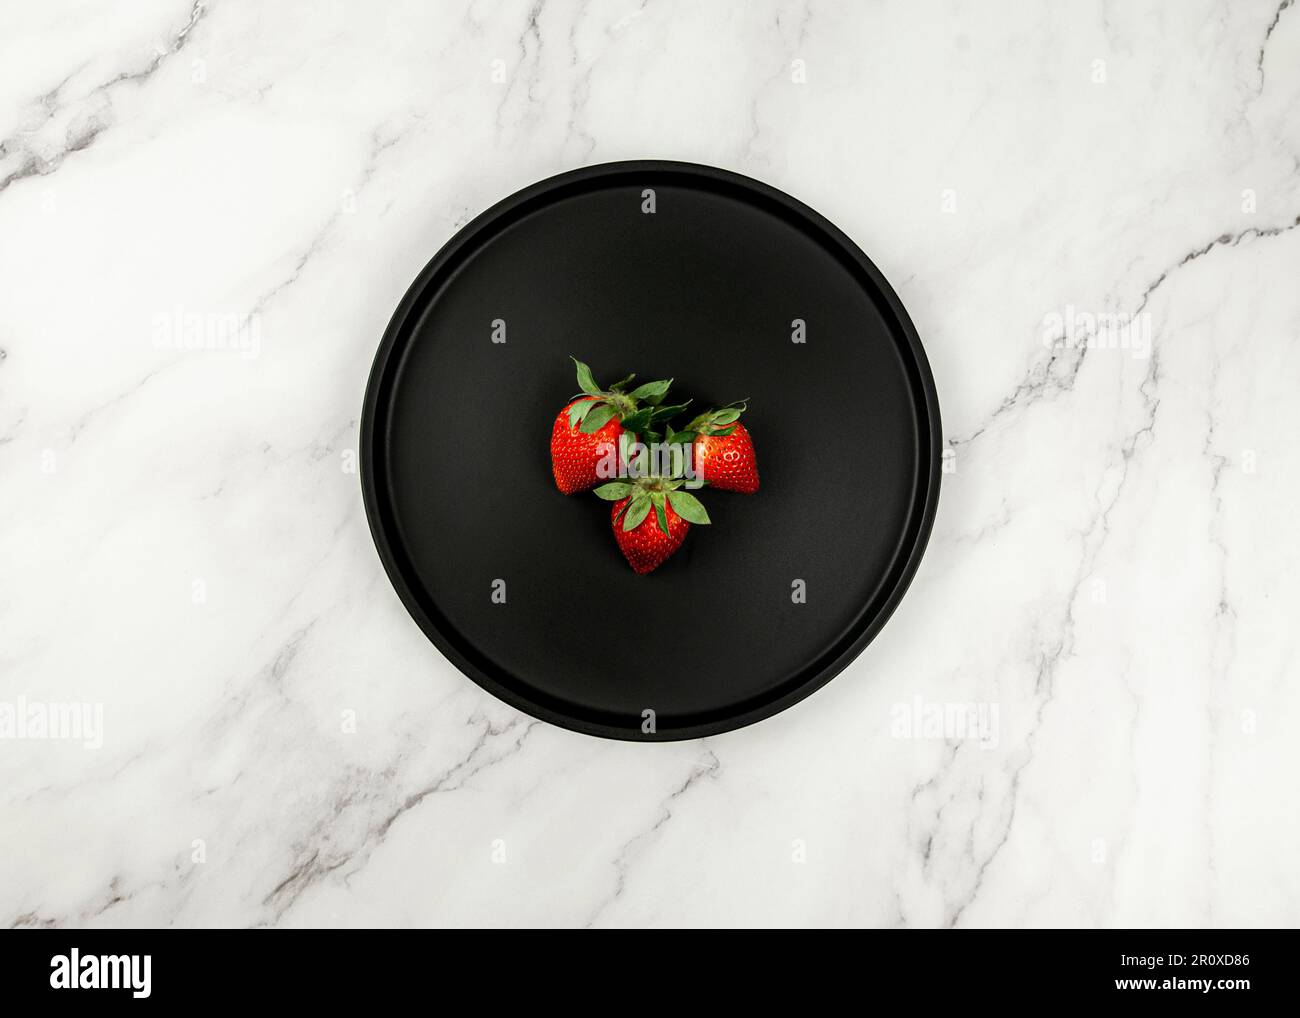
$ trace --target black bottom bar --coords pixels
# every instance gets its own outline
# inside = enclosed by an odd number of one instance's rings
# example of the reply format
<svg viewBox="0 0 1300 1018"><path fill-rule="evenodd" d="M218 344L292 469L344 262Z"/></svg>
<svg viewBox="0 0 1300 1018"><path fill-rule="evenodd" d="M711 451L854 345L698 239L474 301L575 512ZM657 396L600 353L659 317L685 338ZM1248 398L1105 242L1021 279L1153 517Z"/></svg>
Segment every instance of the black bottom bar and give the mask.
<svg viewBox="0 0 1300 1018"><path fill-rule="evenodd" d="M776 988L807 996L810 1004L837 990L857 1000L906 998L922 1002L1049 1003L1136 1002L1230 1008L1295 1000L1294 931L976 931L732 932L688 931L595 933L455 931L30 931L13 931L5 938L0 967L6 1003L141 1008L187 1004L368 1005L417 997L436 1007L450 1007L469 992L485 1007L499 997L517 1006L561 999L679 1001L710 985L718 995L765 998Z"/></svg>

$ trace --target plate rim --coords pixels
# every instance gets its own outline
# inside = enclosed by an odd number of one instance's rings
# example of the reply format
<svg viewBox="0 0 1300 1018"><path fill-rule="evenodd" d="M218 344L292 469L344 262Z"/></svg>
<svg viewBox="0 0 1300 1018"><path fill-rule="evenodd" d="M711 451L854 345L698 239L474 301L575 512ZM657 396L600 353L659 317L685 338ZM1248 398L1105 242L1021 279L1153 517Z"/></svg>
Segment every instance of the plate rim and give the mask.
<svg viewBox="0 0 1300 1018"><path fill-rule="evenodd" d="M404 293L387 325L373 359L362 404L358 456L364 508L373 542L386 574L409 616L443 656L476 685L510 706L530 716L570 731L621 741L646 743L694 740L741 729L781 713L826 685L855 661L889 621L911 585L929 541L936 516L942 470L942 432L939 402L933 373L914 324L887 278L849 236L816 210L783 191L747 175L704 164L676 160L640 159L592 164L543 178L497 201L450 237L424 266ZM556 711L519 694L466 658L428 615L404 575L384 515L386 498L376 470L381 436L376 425L390 369L400 363L400 343L423 310L424 292L469 244L522 206L562 190L569 190L606 177L643 175L695 176L706 179L714 186L750 191L782 208L786 215L809 224L821 233L876 287L893 319L890 323L905 340L919 387L929 437L921 445L928 467L919 471L917 500L920 509L918 525L905 556L893 563L894 581L876 613L841 652L804 683L757 706L717 720L652 733L608 725Z"/></svg>

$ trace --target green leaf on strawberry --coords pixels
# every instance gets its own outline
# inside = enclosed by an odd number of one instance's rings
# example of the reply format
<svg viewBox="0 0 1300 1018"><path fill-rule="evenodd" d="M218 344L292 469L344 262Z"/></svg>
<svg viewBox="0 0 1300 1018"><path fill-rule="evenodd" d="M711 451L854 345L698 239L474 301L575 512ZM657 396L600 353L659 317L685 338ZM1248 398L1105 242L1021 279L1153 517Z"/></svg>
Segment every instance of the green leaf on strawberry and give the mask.
<svg viewBox="0 0 1300 1018"><path fill-rule="evenodd" d="M690 400L685 403L666 407L662 406L655 408L652 412L650 417L651 423L656 423L670 419L685 410L689 406Z"/></svg>
<svg viewBox="0 0 1300 1018"><path fill-rule="evenodd" d="M642 432L648 426L653 412L651 408L643 408L623 417L621 424L625 430L635 432Z"/></svg>
<svg viewBox="0 0 1300 1018"><path fill-rule="evenodd" d="M672 383L672 379L648 382L643 384L629 394L630 398L653 405L658 405L667 393Z"/></svg>
<svg viewBox="0 0 1300 1018"><path fill-rule="evenodd" d="M582 399L573 403L569 410L569 423L570 427L577 427L594 408L598 405L597 401L588 399Z"/></svg>
<svg viewBox="0 0 1300 1018"><path fill-rule="evenodd" d="M651 509L651 500L648 493L640 488L632 498L623 519L623 530L628 531L635 530L645 519Z"/></svg>
<svg viewBox="0 0 1300 1018"><path fill-rule="evenodd" d="M590 368L584 363L571 356L576 368L577 381L581 389L585 392L592 395L600 395L601 391L594 379Z"/></svg>
<svg viewBox="0 0 1300 1018"><path fill-rule="evenodd" d="M617 501L628 496L633 491L633 484L626 482L612 482L600 486L594 489L594 493L601 499L612 501Z"/></svg>
<svg viewBox="0 0 1300 1018"><path fill-rule="evenodd" d="M715 436L723 436L731 434L742 413L747 409L747 402L743 400L720 408L708 410L699 415L688 424L686 430L694 433Z"/></svg>
<svg viewBox="0 0 1300 1018"><path fill-rule="evenodd" d="M586 414L579 429L582 433L591 434L597 431L610 421L617 412L614 407L607 404L600 404Z"/></svg>
<svg viewBox="0 0 1300 1018"><path fill-rule="evenodd" d="M687 492L679 490L672 490L666 493L667 499L677 514L690 523L703 525L712 523L702 503L694 496Z"/></svg>
<svg viewBox="0 0 1300 1018"><path fill-rule="evenodd" d="M670 536L666 514L665 501L666 496L664 491L655 491L651 493L651 501L656 513L658 525L662 533L666 536Z"/></svg>

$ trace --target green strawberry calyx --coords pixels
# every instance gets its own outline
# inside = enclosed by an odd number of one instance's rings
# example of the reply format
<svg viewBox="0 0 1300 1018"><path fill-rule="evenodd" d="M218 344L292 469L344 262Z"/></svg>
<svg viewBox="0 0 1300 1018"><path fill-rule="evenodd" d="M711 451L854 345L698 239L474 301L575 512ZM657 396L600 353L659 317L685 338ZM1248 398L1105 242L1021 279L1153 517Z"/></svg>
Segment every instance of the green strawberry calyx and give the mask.
<svg viewBox="0 0 1300 1018"><path fill-rule="evenodd" d="M568 412L570 426L585 434L594 434L614 418L618 420L622 428L652 440L660 437L653 426L681 412L688 404L665 407L660 405L668 392L673 379L651 381L627 391L636 376L632 374L605 389L599 387L588 365L573 357L577 379L581 392L575 395Z"/></svg>
<svg viewBox="0 0 1300 1018"><path fill-rule="evenodd" d="M594 492L599 498L609 501L628 500L613 518L616 525L621 519L623 531L630 532L639 527L653 509L660 532L670 537L665 506L670 505L677 514L690 524L705 525L711 521L702 503L689 492L682 490L685 479L659 476L647 476L625 481L610 482L595 488Z"/></svg>
<svg viewBox="0 0 1300 1018"><path fill-rule="evenodd" d="M722 407L705 411L690 422L684 430L670 433L669 441L684 442L692 442L697 436L722 437L732 434L735 430L740 417L747 408L747 400L740 400Z"/></svg>

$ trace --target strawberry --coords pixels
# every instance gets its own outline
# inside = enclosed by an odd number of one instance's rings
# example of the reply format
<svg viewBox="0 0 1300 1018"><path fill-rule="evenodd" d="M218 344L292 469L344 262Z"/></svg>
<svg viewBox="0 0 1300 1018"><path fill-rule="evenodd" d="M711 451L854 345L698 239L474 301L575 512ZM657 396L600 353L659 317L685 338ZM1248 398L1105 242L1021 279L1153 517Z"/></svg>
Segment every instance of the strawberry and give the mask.
<svg viewBox="0 0 1300 1018"><path fill-rule="evenodd" d="M594 396L583 396L567 405L555 419L551 439L551 453L554 479L559 490L567 495L588 489L599 483L597 468L602 458L611 447L616 448L623 429L618 418L614 415L592 433L584 432L570 423L571 419L593 416L594 405L600 401Z"/></svg>
<svg viewBox="0 0 1300 1018"><path fill-rule="evenodd" d="M692 523L709 524L710 520L702 504L690 493L680 490L683 480L658 477L643 477L630 482L612 482L597 488L595 494L614 503L611 510L611 524L618 547L637 574L648 574L669 558L683 543Z"/></svg>
<svg viewBox="0 0 1300 1018"><path fill-rule="evenodd" d="M684 407L659 407L671 384L671 380L648 382L630 392L623 391L635 376L631 375L606 390L599 389L588 365L574 359L579 386L585 394L573 398L558 415L553 424L551 442L553 475L558 489L567 495L594 487L602 479L601 462L608 459L611 466L623 431L650 435L649 425L680 411ZM603 476L613 476L607 469Z"/></svg>
<svg viewBox="0 0 1300 1018"><path fill-rule="evenodd" d="M693 443L694 469L705 483L717 489L752 494L759 489L759 481L754 446L749 432L738 420L745 407L743 402L737 405L707 412L696 418L685 430L696 434Z"/></svg>
<svg viewBox="0 0 1300 1018"><path fill-rule="evenodd" d="M682 544L690 527L689 523L677 514L669 503L663 508L666 530L661 530L658 521L645 514L632 530L627 530L625 524L634 517L628 508L632 501L630 497L617 501L612 508L611 521L616 542L625 558L637 574L646 574L654 570L671 556Z"/></svg>

